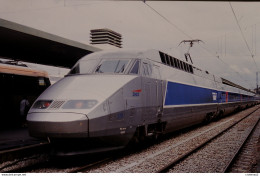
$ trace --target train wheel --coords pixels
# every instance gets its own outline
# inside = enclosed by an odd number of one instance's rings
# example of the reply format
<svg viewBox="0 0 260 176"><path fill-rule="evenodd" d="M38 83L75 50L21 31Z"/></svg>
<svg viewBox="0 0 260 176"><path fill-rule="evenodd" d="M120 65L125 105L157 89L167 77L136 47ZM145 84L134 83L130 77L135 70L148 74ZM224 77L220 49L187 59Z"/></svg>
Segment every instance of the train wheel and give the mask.
<svg viewBox="0 0 260 176"><path fill-rule="evenodd" d="M214 114L216 113L211 112L207 114L205 120L204 121L205 123L209 123L214 117Z"/></svg>

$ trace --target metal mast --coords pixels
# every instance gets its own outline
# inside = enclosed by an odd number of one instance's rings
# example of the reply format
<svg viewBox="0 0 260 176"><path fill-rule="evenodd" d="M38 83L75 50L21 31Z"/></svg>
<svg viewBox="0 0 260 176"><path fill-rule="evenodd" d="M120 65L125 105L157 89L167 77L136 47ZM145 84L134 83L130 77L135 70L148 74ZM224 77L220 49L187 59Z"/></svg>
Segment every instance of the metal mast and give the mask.
<svg viewBox="0 0 260 176"><path fill-rule="evenodd" d="M256 94L258 94L258 72L256 72Z"/></svg>

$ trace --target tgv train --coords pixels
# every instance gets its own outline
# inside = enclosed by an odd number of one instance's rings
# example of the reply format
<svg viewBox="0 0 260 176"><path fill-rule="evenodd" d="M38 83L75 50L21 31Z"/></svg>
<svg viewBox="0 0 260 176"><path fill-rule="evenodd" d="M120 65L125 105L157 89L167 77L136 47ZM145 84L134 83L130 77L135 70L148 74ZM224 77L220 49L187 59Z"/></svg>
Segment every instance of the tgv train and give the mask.
<svg viewBox="0 0 260 176"><path fill-rule="evenodd" d="M86 56L79 60L66 77L49 87L36 101L30 110L27 117L30 135L36 137L48 138L55 145L60 145L61 149L67 146L78 148L77 152L96 152L112 150L121 148L127 145L129 141L143 138L149 136L156 136L162 133L167 133L222 116L241 108L245 108L256 103L254 93L225 79L221 78L195 67L188 63L156 50L137 51L119 50L117 51L104 51L91 54Z"/></svg>

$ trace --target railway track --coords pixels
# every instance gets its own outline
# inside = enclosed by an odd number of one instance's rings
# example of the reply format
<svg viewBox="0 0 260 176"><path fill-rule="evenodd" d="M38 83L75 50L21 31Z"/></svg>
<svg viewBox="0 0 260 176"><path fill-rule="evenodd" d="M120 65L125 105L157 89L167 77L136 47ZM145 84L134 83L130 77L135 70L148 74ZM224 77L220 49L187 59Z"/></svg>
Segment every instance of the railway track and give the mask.
<svg viewBox="0 0 260 176"><path fill-rule="evenodd" d="M40 161L45 160L46 158L46 153L48 153L50 146L48 142L40 142L42 143L37 144L20 147L11 149L4 150L0 151L0 156L1 161L0 168L0 172L15 172L23 169L24 168L28 167L28 165L33 165L31 164L25 164L31 161L35 161L33 162L31 163L39 163L35 160ZM24 163L21 166L17 167L20 163Z"/></svg>
<svg viewBox="0 0 260 176"><path fill-rule="evenodd" d="M239 156L240 155L242 154L243 149L245 149L245 151L248 151L252 149L250 144L247 147L247 143L251 143L250 142L250 139L253 138L254 133L258 135L259 137L259 117L257 121L253 126L252 124L252 127L246 138L243 141L242 139L241 145L237 148L236 152L233 156L233 157L230 161L226 166L224 170L225 173L230 172L231 172L231 169L237 168L237 167L242 165L238 164L237 166L234 166L234 164ZM252 159L253 157L253 155L246 152L248 154L245 157ZM244 170L244 172L246 171L247 173L251 171L251 169L247 170ZM242 164L246 164L244 161ZM250 167L250 163L246 163L249 164ZM258 131L257 129L258 127ZM257 141L256 139L255 141Z"/></svg>
<svg viewBox="0 0 260 176"><path fill-rule="evenodd" d="M0 167L0 172L11 173L52 173L56 172L65 173L77 173L84 172L92 168L94 168L102 165L110 161L115 160L123 156L127 155L127 153L117 152L117 156L113 152L111 153L105 153L102 155L99 154L91 156L89 155L85 155L65 157L60 157L50 156L49 154L43 155L36 155L15 160L6 164L2 167ZM129 152L131 151L127 151L125 152Z"/></svg>
<svg viewBox="0 0 260 176"><path fill-rule="evenodd" d="M0 151L0 163L1 163L23 157L29 156L35 153L40 153L49 149L49 143L47 142L41 142L41 143L30 145L15 148L3 150Z"/></svg>
<svg viewBox="0 0 260 176"><path fill-rule="evenodd" d="M110 158L107 158L91 163L80 167L75 169L70 170L68 173L80 173L85 172L91 169L101 166L106 163L108 163L108 162L113 160L113 157L108 157Z"/></svg>
<svg viewBox="0 0 260 176"><path fill-rule="evenodd" d="M142 146L131 148L127 148L117 151L113 151L109 153L99 154L95 155L91 155L76 157L71 160L71 158L64 158L65 160L61 159L60 157L56 163L56 161L51 160L45 163L39 164L36 168L30 167L26 168L26 170L22 169L21 171L26 172L53 172L74 173L81 173L88 172L89 170L101 167L106 164L112 161L120 160L120 159L132 154L136 152L144 150L147 146L151 146L152 144L150 141ZM60 163L57 166L58 161Z"/></svg>
<svg viewBox="0 0 260 176"><path fill-rule="evenodd" d="M243 122L250 117L253 116L259 120L259 118L254 116L255 112L260 113L259 106L257 106L244 111L229 117L202 127L197 130L189 132L188 133L175 138L152 147L146 151L141 152L140 154L127 157L120 160L111 162L99 168L90 170L89 172L129 172L131 173L136 172L140 173L141 172L174 172L174 170L169 170L178 163L180 164L186 158L195 152L205 147L208 143L213 141L218 138L224 134L229 132L233 127ZM226 166L224 170L215 170L210 172L224 172L230 168ZM241 127L239 132L244 132L243 127ZM184 172L196 172L194 171L189 171L185 170ZM201 158L195 158L195 160L201 160ZM223 142L228 144L228 140ZM176 172L182 172L180 169ZM232 139L232 141L236 141L236 139ZM198 172L206 172L201 170ZM192 162L188 164L192 164Z"/></svg>
<svg viewBox="0 0 260 176"><path fill-rule="evenodd" d="M245 144L239 153L231 167L227 170L227 172L236 173L259 173L260 169L258 172L257 169L257 164L260 164L260 162L256 160L259 159L260 149L260 125L258 124L254 130Z"/></svg>
<svg viewBox="0 0 260 176"><path fill-rule="evenodd" d="M81 173L88 172L99 167L103 167L105 165L110 162L116 161L122 159L127 156L132 155L136 153L141 152L148 148L149 147L154 144L154 141L145 141L147 142L142 145L136 146L131 145L124 149L110 153L107 157L103 157L97 160L95 160L92 162L88 163L84 165L71 170L67 173Z"/></svg>
<svg viewBox="0 0 260 176"><path fill-rule="evenodd" d="M253 110L253 112L233 124L229 127L223 130L219 133L213 136L209 139L197 146L191 149L191 150L177 158L168 164L164 167L156 171L160 173L171 172L217 172L224 173L229 172L233 164L243 147L246 143L252 134L259 123L259 116L255 115ZM192 163L196 166L195 167L191 167L188 165ZM196 158L200 158L199 162L194 162ZM210 168L207 166L211 165L209 163L215 166ZM231 133L235 133L238 134L234 137ZM209 155L201 159L202 155ZM240 140L236 137L241 136ZM203 164L200 166L198 166L198 163ZM201 150L199 149L204 148Z"/></svg>

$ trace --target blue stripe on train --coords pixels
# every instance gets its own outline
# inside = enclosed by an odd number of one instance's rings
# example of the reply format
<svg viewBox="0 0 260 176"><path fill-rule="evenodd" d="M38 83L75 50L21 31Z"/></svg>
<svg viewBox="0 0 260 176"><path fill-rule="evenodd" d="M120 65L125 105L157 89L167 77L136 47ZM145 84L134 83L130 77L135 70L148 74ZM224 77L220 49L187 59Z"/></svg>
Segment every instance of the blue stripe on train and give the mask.
<svg viewBox="0 0 260 176"><path fill-rule="evenodd" d="M219 103L226 102L227 99L229 103L230 102L234 102L251 100L254 98L249 96L236 93L228 93L228 95L223 91L219 91L211 89L192 86L178 83L170 82L168 82L166 96L165 101L165 105L174 105L193 104L214 103Z"/></svg>
<svg viewBox="0 0 260 176"><path fill-rule="evenodd" d="M183 84L171 82L168 82L167 90L166 95L165 101L165 105L173 105L192 104L211 103L217 103L218 91L205 88L197 87Z"/></svg>

